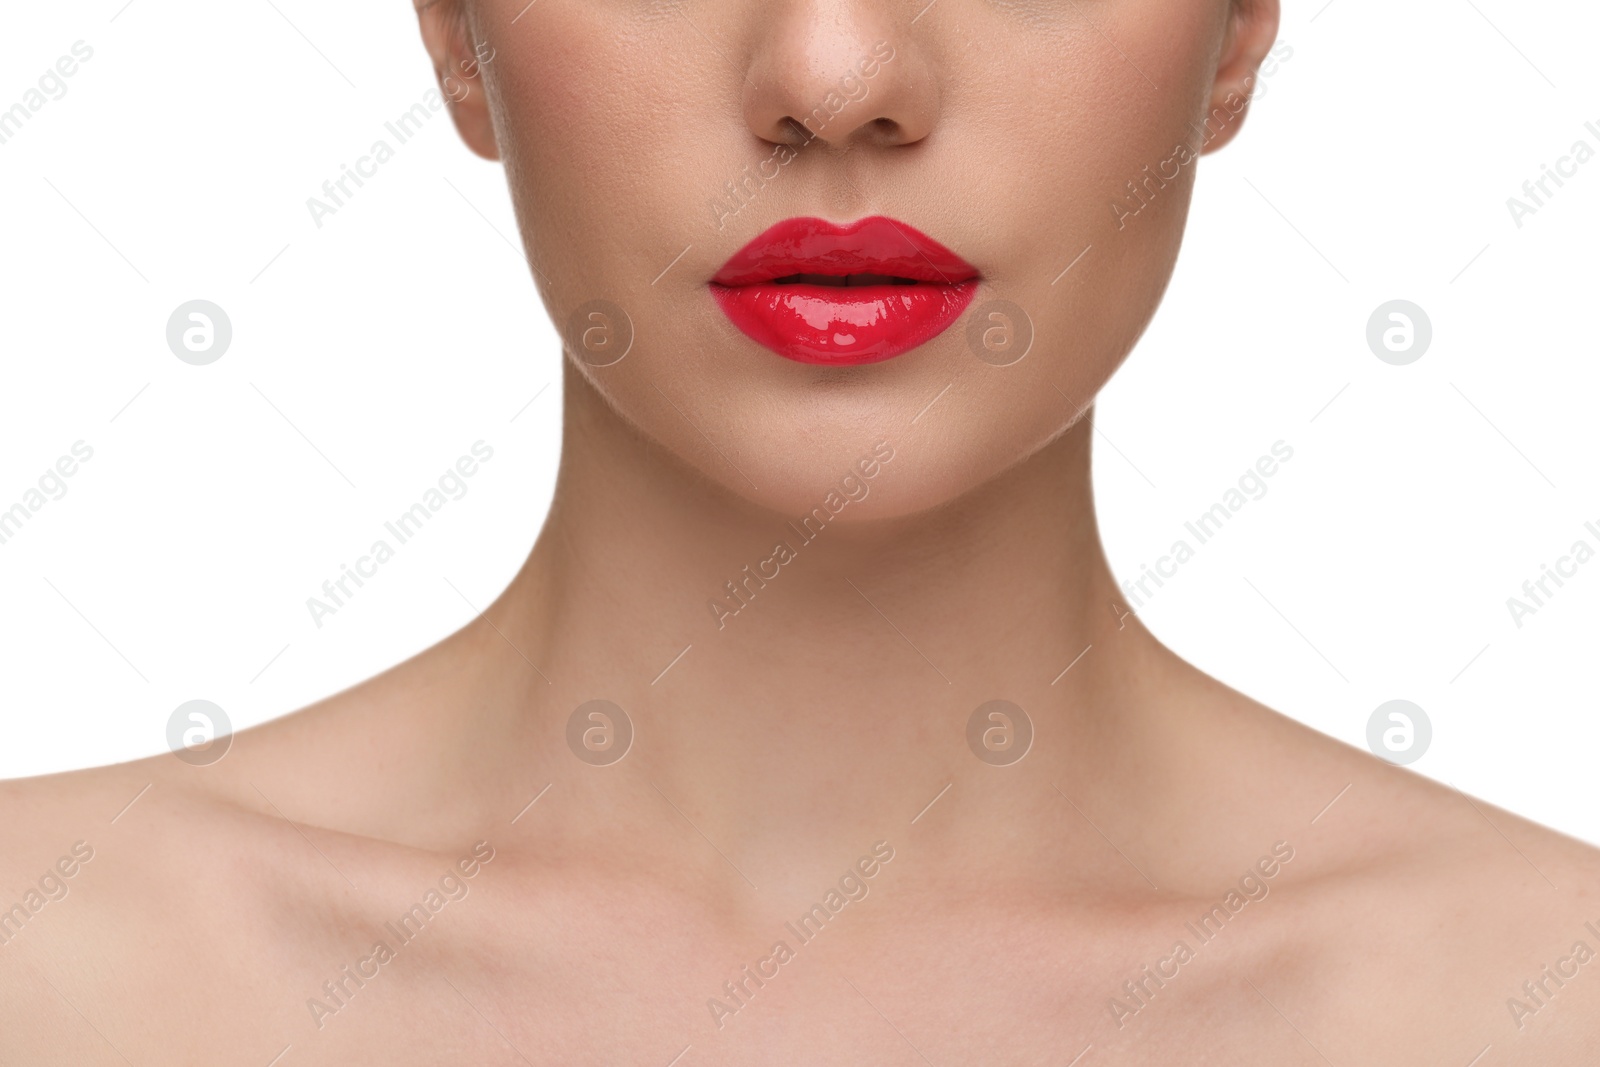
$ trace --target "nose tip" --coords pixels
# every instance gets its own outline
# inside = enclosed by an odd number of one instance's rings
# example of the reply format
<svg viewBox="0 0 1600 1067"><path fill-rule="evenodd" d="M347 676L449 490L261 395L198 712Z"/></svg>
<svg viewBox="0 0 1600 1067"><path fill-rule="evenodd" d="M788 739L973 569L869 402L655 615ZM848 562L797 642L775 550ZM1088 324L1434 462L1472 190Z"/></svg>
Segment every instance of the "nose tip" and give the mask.
<svg viewBox="0 0 1600 1067"><path fill-rule="evenodd" d="M805 17L804 4L775 13L753 58L746 86L743 117L754 134L774 144L800 145L820 141L838 148L859 144L881 147L905 146L925 139L938 119L938 84L918 51L903 36L898 42L863 21L843 23ZM777 7L781 0L765 0Z"/></svg>

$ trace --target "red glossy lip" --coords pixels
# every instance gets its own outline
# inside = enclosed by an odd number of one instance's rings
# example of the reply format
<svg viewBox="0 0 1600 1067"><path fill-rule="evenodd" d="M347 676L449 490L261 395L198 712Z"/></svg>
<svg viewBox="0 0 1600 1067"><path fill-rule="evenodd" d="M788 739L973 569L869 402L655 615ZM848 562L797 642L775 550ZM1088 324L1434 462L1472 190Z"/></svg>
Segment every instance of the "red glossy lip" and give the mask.
<svg viewBox="0 0 1600 1067"><path fill-rule="evenodd" d="M875 215L842 226L817 218L792 218L772 226L731 257L712 280L710 289L722 310L744 334L783 357L810 364L852 366L884 361L925 343L948 328L968 306L977 290L978 271L954 252L907 224Z"/></svg>

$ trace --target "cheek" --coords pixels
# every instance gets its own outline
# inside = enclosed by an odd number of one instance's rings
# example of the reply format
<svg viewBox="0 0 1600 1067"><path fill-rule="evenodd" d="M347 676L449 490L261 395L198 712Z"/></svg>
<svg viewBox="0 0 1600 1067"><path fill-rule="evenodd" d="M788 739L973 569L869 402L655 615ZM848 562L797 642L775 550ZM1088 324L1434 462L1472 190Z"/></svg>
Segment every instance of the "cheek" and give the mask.
<svg viewBox="0 0 1600 1067"><path fill-rule="evenodd" d="M995 440L996 452L1026 452L1059 431L1064 417L1090 402L1132 348L1160 301L1178 254L1195 176L1200 138L1195 128L1206 108L1213 57L1194 44L1220 33L1216 3L1082 3L1059 7L1056 22L1014 44L1008 64L991 56L966 69L950 135L961 140L958 186L983 192L972 200L987 232L1004 236L990 250L993 267L985 267L991 296L1011 300L1032 320L1036 344L1028 358L998 375L986 371L989 387L984 404L1007 411L1003 438ZM1095 20L1097 33L1073 9Z"/></svg>
<svg viewBox="0 0 1600 1067"><path fill-rule="evenodd" d="M524 244L534 261L539 288L552 321L572 348L572 319L581 309L601 300L624 311L641 342L682 335L682 326L661 318L684 317L683 301L705 296L686 292L687 279L703 268L700 251L717 243L708 206L713 190L748 161L748 145L728 132L740 122L737 101L729 99L728 68L679 16L641 14L636 6L592 0L581 3L539 3L511 26L526 0L492 0L490 17L501 21L490 91L498 138ZM607 395L635 375L632 371L597 376L581 363L579 368ZM691 242L696 252L659 284L651 283Z"/></svg>
<svg viewBox="0 0 1600 1067"><path fill-rule="evenodd" d="M707 82L718 70L685 62L682 19L653 25L607 3L537 4L511 25L526 0L494 1L489 18L506 20L495 39L498 59L489 71L496 130L522 226L538 253L578 269L616 253L637 253L642 263L653 258L652 241L659 236L666 247L674 216L681 222L682 192L703 183L703 173L692 184L684 180L682 167L706 147L701 132L711 125L722 88Z"/></svg>

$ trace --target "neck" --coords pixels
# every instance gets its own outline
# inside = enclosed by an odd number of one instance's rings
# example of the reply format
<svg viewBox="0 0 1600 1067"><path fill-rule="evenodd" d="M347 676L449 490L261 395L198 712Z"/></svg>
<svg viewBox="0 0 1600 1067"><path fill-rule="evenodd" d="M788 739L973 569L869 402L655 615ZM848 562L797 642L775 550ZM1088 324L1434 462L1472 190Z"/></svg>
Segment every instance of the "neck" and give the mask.
<svg viewBox="0 0 1600 1067"><path fill-rule="evenodd" d="M1051 787L1064 778L1092 789L1104 753L1131 718L1136 675L1162 651L1124 606L1099 544L1091 495L1090 424L1086 418L1013 470L934 512L888 520L851 522L847 513L819 528L757 507L713 484L630 429L578 375L568 375L563 463L549 520L527 564L490 614L505 669L524 675L546 717L539 736L559 737L573 707L600 696L625 709L637 730L629 768L693 818L696 828L730 852L759 857L773 840L794 856L855 849L902 832L947 783L962 801L918 822L994 842L993 807L1015 806L1018 784L1059 805ZM1027 756L1009 767L986 765L968 746L968 723L979 706L998 698L1022 707L1036 734ZM779 543L790 549L785 562L773 559ZM896 476L892 459L876 480Z"/></svg>

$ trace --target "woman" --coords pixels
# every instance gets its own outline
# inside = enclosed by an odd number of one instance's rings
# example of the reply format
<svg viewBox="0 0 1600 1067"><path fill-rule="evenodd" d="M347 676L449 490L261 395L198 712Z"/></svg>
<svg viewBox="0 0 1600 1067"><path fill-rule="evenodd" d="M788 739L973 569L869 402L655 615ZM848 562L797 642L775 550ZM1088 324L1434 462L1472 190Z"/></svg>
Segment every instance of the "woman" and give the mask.
<svg viewBox="0 0 1600 1067"><path fill-rule="evenodd" d="M1108 572L1089 491L1090 403L1148 323L1177 257L1197 158L1235 136L1279 21L1276 0L694 0L436 0L420 9L422 35L462 138L479 155L504 160L534 275L566 342L565 446L554 508L525 567L494 606L439 646L346 693L207 750L3 786L0 850L25 891L0 921L0 1061L11 1063L900 1063L1583 1064L1600 1034L1600 904L1594 851L1309 731L1209 679L1156 643Z"/></svg>

